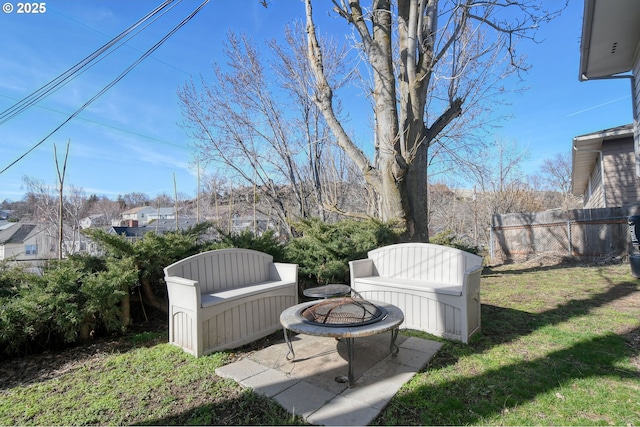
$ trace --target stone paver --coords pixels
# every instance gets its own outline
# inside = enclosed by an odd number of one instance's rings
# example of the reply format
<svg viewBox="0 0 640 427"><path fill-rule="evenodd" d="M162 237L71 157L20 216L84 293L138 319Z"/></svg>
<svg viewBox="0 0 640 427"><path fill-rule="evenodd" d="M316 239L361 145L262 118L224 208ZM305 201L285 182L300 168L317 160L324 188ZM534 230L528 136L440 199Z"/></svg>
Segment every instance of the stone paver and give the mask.
<svg viewBox="0 0 640 427"><path fill-rule="evenodd" d="M323 389L313 385L305 381L300 381L293 386L274 396L275 400L292 414L296 415L300 415L306 419L312 414L336 397L336 395Z"/></svg>
<svg viewBox="0 0 640 427"><path fill-rule="evenodd" d="M240 382L245 379L258 374L270 368L248 359L243 359L233 363L232 363L216 369L216 374L222 377L234 379L236 382Z"/></svg>
<svg viewBox="0 0 640 427"><path fill-rule="evenodd" d="M284 373L273 369L268 369L264 371L240 381L240 384L245 387L251 388L256 392L269 397L272 397L291 387L295 384L299 382L299 380L286 376Z"/></svg>
<svg viewBox="0 0 640 427"><path fill-rule="evenodd" d="M244 387L250 387L256 392L273 398L292 414L301 416L312 424L325 425L367 425L374 419L401 387L426 365L443 344L433 341L399 335L397 342L400 349L397 357L389 354L389 334L380 334L355 340L354 370L356 374L356 384L352 389L343 383L336 382L334 378L346 375L348 365L343 342L328 338L300 335L294 337L294 348L296 352L296 362L286 361L288 349L284 342L275 344L257 352L246 358L217 369L216 373L221 376L234 379Z"/></svg>
<svg viewBox="0 0 640 427"><path fill-rule="evenodd" d="M355 388L348 388L340 394L341 396L356 400L378 409L382 410L404 383L408 382L417 372L410 367L384 360L362 376L357 382Z"/></svg>
<svg viewBox="0 0 640 427"><path fill-rule="evenodd" d="M341 396L337 396L317 411L305 419L312 424L331 426L364 426L369 424L378 414L380 410L353 399L349 399Z"/></svg>

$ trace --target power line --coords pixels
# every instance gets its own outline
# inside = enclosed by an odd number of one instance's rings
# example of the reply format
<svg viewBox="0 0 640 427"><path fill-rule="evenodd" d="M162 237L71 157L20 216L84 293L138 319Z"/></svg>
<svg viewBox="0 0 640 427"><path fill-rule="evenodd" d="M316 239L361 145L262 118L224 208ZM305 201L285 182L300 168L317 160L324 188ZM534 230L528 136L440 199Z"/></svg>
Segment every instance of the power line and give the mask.
<svg viewBox="0 0 640 427"><path fill-rule="evenodd" d="M151 136L129 130L109 124L90 119L83 117L78 116L76 119L100 126L116 130L125 133L161 143L186 150L187 148L181 145L161 139ZM63 111L40 105L34 105L38 108L59 114L64 115L68 115L68 113ZM0 94L0 97L6 98L17 102L17 98L13 98L5 95Z"/></svg>
<svg viewBox="0 0 640 427"><path fill-rule="evenodd" d="M75 23L93 31L106 37L111 38L112 36L104 32L76 19L61 12L47 5L47 10L57 14ZM176 66L154 56L152 56L151 59L188 76L190 73ZM141 53L143 51L133 46L124 44L129 48L137 52Z"/></svg>
<svg viewBox="0 0 640 427"><path fill-rule="evenodd" d="M109 53L101 57L106 52L149 19L157 15L170 4L175 0L165 0L163 3L150 12L105 44L52 80L1 113L0 114L0 125L13 118L37 102L56 90L99 62L111 53L123 45L122 44L114 49ZM127 41L139 33L141 30L132 35ZM141 29L143 30L148 27L148 25Z"/></svg>
<svg viewBox="0 0 640 427"><path fill-rule="evenodd" d="M187 23L207 4L209 0L204 0L198 7L159 41L155 44L133 63L128 67L117 77L78 109L61 124L41 140L11 163L0 171L0 175L17 163L33 151L67 123L77 116L81 112L93 102L121 80L135 67L155 51L170 37Z"/></svg>

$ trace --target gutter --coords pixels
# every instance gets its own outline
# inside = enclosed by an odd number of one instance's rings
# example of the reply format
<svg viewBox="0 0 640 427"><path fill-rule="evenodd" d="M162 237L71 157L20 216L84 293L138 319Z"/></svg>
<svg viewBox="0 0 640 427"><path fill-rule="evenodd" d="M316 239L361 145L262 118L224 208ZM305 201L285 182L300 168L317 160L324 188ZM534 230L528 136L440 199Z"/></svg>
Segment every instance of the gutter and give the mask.
<svg viewBox="0 0 640 427"><path fill-rule="evenodd" d="M580 49L581 53L580 58L579 81L584 81L588 79L585 73L588 62L590 41L591 41L591 30L593 22L595 4L595 0L584 0L584 11L583 26ZM587 28L590 31L586 32Z"/></svg>

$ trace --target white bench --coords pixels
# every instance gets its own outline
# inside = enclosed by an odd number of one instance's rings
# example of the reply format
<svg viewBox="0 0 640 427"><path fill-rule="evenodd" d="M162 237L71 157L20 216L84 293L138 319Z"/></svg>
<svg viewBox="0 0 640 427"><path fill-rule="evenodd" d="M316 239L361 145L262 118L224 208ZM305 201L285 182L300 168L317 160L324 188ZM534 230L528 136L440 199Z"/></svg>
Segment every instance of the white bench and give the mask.
<svg viewBox="0 0 640 427"><path fill-rule="evenodd" d="M298 302L297 264L273 263L272 256L258 251L232 248L205 252L180 260L164 269L169 301L169 342L178 346L197 357L221 350L235 348L261 338L281 329L279 320L281 312Z"/></svg>
<svg viewBox="0 0 640 427"><path fill-rule="evenodd" d="M360 294L363 298L386 302L397 306L403 311L405 318L404 327L424 331L434 335L467 343L472 335L480 330L481 324L480 293L480 279L482 268L482 257L454 248L426 243L406 243L383 247L370 251L367 259L353 261L349 262L351 287Z"/></svg>

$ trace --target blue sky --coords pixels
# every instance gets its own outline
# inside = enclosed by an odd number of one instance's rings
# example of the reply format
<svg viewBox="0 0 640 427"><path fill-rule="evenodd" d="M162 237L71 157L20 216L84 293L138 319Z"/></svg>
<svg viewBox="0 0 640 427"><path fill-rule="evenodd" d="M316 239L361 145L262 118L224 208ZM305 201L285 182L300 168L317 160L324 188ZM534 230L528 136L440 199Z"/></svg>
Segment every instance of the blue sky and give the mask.
<svg viewBox="0 0 640 427"><path fill-rule="evenodd" d="M179 124L181 117L176 91L191 76L210 75L212 62L224 62L221 45L228 30L245 31L258 43L270 38L281 38L285 23L304 15L304 4L298 0L272 0L267 10L256 0L211 0L197 16L122 80L28 155L0 175L0 199L19 200L25 192L23 176L44 181L52 186L56 184L53 144L62 152L68 139L71 144L65 184L83 188L87 194L104 195L114 199L120 194L143 192L152 197L161 193L172 195L174 174L179 192L195 196L197 183L196 170L192 163L191 142ZM531 157L525 166L527 172L535 172L544 159L571 150L571 139L575 136L632 122L631 92L628 80L578 82L578 69L582 2L573 0L563 15L539 32L543 43L522 45L533 67L526 77L527 91L523 94L512 94L507 112L514 116L496 131L496 138L514 140L531 151ZM159 4L161 0L116 1L112 0L54 0L46 2L46 12L41 14L0 13L0 110L4 110L57 76L102 45ZM0 171L41 140L106 85L192 11L200 2L187 0L139 35L95 66L20 115L0 125ZM329 17L318 1L314 10L320 32L332 31L340 37L348 32L341 21Z"/></svg>

